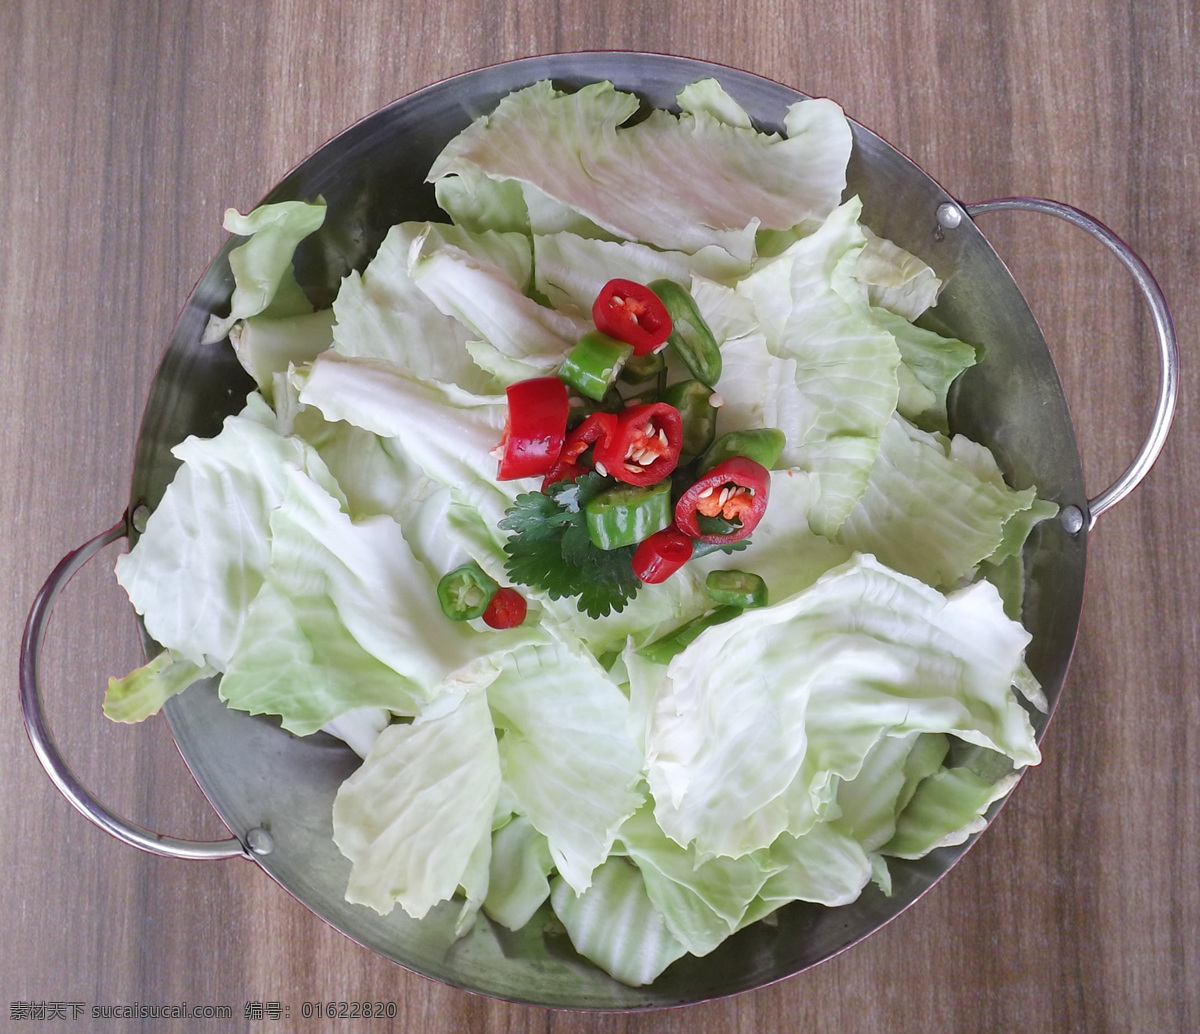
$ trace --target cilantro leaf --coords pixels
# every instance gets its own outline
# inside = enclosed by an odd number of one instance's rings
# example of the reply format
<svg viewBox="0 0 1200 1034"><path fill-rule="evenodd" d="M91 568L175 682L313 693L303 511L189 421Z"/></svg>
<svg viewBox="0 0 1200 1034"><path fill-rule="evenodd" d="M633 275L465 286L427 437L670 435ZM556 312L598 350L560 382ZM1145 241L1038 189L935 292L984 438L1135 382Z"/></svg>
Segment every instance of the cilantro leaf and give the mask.
<svg viewBox="0 0 1200 1034"><path fill-rule="evenodd" d="M572 517L570 513L560 508L559 504L551 496L538 492L530 492L519 495L512 506L507 510L505 518L498 523L501 529L514 531L528 539L542 539L557 535L560 524L569 524Z"/></svg>
<svg viewBox="0 0 1200 1034"><path fill-rule="evenodd" d="M572 480L555 483L542 492L520 494L498 525L511 534L503 549L507 555L506 570L513 582L544 591L553 599L576 597L578 609L594 618L623 610L628 600L635 596L641 583L632 570L633 546L604 551L593 544L587 531L584 509L589 501L609 486L611 481L593 472Z"/></svg>
<svg viewBox="0 0 1200 1034"><path fill-rule="evenodd" d="M742 526L741 521L736 519L731 520L719 515L710 517L703 514L696 514L697 525L702 534L709 535L726 535L734 533L740 530Z"/></svg>
<svg viewBox="0 0 1200 1034"><path fill-rule="evenodd" d="M589 502L616 483L614 479L604 477L595 472L590 472L572 480L565 480L553 484L546 490L553 500L563 509L573 514L581 513Z"/></svg>
<svg viewBox="0 0 1200 1034"><path fill-rule="evenodd" d="M565 563L575 566L581 567L587 564L591 551L595 548L586 529L577 525L571 525L565 529L561 537L561 554Z"/></svg>
<svg viewBox="0 0 1200 1034"><path fill-rule="evenodd" d="M692 558L696 559L718 551L730 554L744 550L750 545L750 539L746 538L729 543L711 543L695 542Z"/></svg>

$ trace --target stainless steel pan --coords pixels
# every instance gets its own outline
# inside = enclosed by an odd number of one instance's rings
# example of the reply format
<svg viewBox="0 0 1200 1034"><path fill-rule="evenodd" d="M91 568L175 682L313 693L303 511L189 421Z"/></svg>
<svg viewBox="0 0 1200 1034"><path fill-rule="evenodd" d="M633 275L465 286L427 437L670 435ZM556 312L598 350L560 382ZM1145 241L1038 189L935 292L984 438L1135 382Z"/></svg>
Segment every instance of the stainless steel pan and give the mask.
<svg viewBox="0 0 1200 1034"><path fill-rule="evenodd" d="M199 344L208 315L226 305L233 285L227 259L230 241L202 276L180 316L152 385L138 439L128 513L111 528L67 556L46 581L31 610L21 655L21 697L32 745L56 785L83 814L120 839L146 851L178 858L249 858L312 910L355 940L413 972L501 999L578 1009L639 1009L678 1005L740 992L789 976L831 957L887 923L938 881L970 845L940 850L917 862L895 864L893 897L869 887L855 904L833 908L796 904L735 936L706 958L680 960L647 988L624 987L575 955L564 937L545 933L537 920L515 935L481 920L471 934L454 939L455 908L446 906L417 923L397 910L387 918L343 900L349 866L332 841L331 808L336 789L358 764L350 749L322 734L298 740L271 721L226 709L210 683L196 684L165 707L171 731L196 780L233 835L223 842L191 842L147 832L106 808L73 775L47 727L40 696L39 656L51 608L70 576L103 546L123 536L134 541L175 472L170 449L189 434L214 435L251 386L227 345ZM863 127L855 124L849 191L863 197L865 223L930 263L946 283L929 325L984 347L986 359L962 377L952 396L953 427L991 446L1014 487L1032 485L1061 505L1060 519L1040 525L1028 547L1024 622L1034 636L1027 659L1053 706L1062 687L1076 638L1083 593L1088 533L1097 518L1141 482L1163 446L1174 410L1179 360L1164 296L1139 258L1096 220L1066 205L1027 197L963 205L903 155ZM794 90L750 74L690 59L629 53L588 53L533 58L474 71L423 89L361 120L300 164L264 200L326 198L327 223L297 254L297 276L315 297L331 298L343 274L364 265L392 223L439 214L424 178L433 158L451 137L511 91L547 77L567 86L606 79L666 108L685 84L714 75L765 129L780 129L786 107L801 97ZM1045 340L1012 278L976 225L975 218L1000 208L1020 208L1063 218L1103 241L1130 272L1150 309L1161 370L1157 408L1149 435L1126 472L1104 491L1088 499L1071 419ZM80 704L100 712L98 693ZM1041 736L1048 714L1035 719Z"/></svg>

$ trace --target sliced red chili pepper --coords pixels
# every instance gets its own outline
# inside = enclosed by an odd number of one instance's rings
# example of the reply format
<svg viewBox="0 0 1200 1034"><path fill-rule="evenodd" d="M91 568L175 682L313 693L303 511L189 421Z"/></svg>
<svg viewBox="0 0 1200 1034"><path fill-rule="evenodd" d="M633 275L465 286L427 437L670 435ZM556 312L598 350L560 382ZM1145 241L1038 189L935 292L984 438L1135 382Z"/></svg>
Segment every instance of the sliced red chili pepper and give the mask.
<svg viewBox="0 0 1200 1034"><path fill-rule="evenodd" d="M738 541L748 536L761 520L767 505L771 475L764 466L744 456L734 456L719 463L693 484L680 498L676 506L676 525L691 537L705 543L724 544ZM729 530L718 533L705 531L701 526L704 518L722 522Z"/></svg>
<svg viewBox="0 0 1200 1034"><path fill-rule="evenodd" d="M519 626L524 622L527 612L527 602L521 594L511 587L503 587L496 592L483 613L482 618L485 623L494 629L506 629Z"/></svg>
<svg viewBox="0 0 1200 1034"><path fill-rule="evenodd" d="M617 415L617 427L605 441L597 441L593 455L597 470L632 485L648 485L656 483L671 473L677 465L682 443L682 417L677 409L664 402L638 404L627 408Z"/></svg>
<svg viewBox="0 0 1200 1034"><path fill-rule="evenodd" d="M624 279L612 279L602 288L594 302L592 311L593 321L598 329L609 336L632 345L635 355L645 355L663 346L672 330L672 321L662 300L645 285Z"/></svg>
<svg viewBox="0 0 1200 1034"><path fill-rule="evenodd" d="M688 562L693 555L693 544L690 537L673 525L656 533L638 544L632 559L633 572L643 583L656 584L663 582Z"/></svg>
<svg viewBox="0 0 1200 1034"><path fill-rule="evenodd" d="M677 409L669 404L655 402L630 405L616 414L617 422L613 431L606 440L597 443L593 456L601 472L632 485L644 486L657 483L671 473L677 464L682 444L682 418Z"/></svg>
<svg viewBox="0 0 1200 1034"><path fill-rule="evenodd" d="M617 414L598 411L590 414L567 436L558 459L546 475L543 484L543 491L550 485L562 480L571 480L588 472L588 468L579 463L579 459L588 448L611 437L617 426Z"/></svg>
<svg viewBox="0 0 1200 1034"><path fill-rule="evenodd" d="M546 474L558 459L565 440L569 406L567 387L556 377L543 377L517 382L506 389L508 412L497 476L500 481Z"/></svg>

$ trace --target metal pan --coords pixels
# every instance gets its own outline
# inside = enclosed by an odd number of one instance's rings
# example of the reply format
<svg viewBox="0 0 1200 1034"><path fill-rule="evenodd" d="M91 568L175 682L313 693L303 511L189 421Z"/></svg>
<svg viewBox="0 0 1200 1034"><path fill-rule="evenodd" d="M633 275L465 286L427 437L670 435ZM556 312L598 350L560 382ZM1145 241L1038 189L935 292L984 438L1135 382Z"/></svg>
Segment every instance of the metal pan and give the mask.
<svg viewBox="0 0 1200 1034"><path fill-rule="evenodd" d="M675 1006L749 990L802 971L842 951L887 923L933 886L973 842L893 866L894 894L885 898L872 884L854 904L835 908L795 904L736 935L706 958L682 958L647 988L626 987L575 955L565 937L546 933L537 919L515 935L482 919L466 937L454 938L455 906L443 906L418 923L397 909L387 918L343 900L349 866L332 841L331 808L337 788L359 763L348 747L321 734L299 740L272 721L226 709L211 683L198 683L164 709L180 752L232 836L226 841L192 843L143 830L106 808L73 776L46 723L40 696L38 659L52 605L72 574L106 544L124 536L134 541L175 472L171 448L189 434L212 436L252 387L228 346L199 343L209 314L227 305L233 284L227 260L231 240L200 279L178 320L151 388L137 446L128 512L119 522L66 557L41 589L29 616L21 657L21 700L33 748L61 792L87 817L134 847L171 857L250 859L319 916L360 943L416 973L488 996L560 1008L626 1010ZM1083 595L1088 532L1099 515L1134 489L1149 470L1168 436L1177 391L1178 355L1165 298L1142 262L1116 236L1084 213L1055 202L1020 197L974 205L961 204L912 162L870 131L855 123L848 191L862 196L866 224L926 260L946 283L929 325L983 347L987 358L962 377L951 398L953 427L991 447L1015 488L1033 484L1061 506L1060 519L1040 524L1028 546L1024 622L1034 637L1026 658L1054 709L1075 643ZM365 264L392 223L439 215L425 173L446 142L511 91L548 77L565 87L604 79L668 108L683 85L714 76L765 130L781 129L785 109L802 95L755 75L691 59L631 53L584 53L532 58L469 72L414 93L354 124L294 169L263 201L323 196L329 205L325 225L297 253L297 277L314 297L331 297L344 273ZM1151 430L1127 471L1105 491L1087 498L1072 421L1045 340L1013 279L975 224L975 218L998 208L1020 208L1064 218L1102 241L1132 274L1150 310L1161 369L1158 402ZM1049 714L1034 718L1040 738Z"/></svg>

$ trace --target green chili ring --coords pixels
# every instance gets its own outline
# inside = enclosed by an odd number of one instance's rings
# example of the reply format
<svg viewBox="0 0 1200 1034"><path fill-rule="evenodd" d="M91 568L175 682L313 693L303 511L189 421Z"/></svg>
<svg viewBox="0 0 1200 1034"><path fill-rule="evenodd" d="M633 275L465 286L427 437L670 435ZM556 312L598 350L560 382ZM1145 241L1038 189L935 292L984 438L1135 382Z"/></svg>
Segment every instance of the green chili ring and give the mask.
<svg viewBox="0 0 1200 1034"><path fill-rule="evenodd" d="M633 353L633 346L616 340L598 331L590 331L582 337L565 358L558 372L558 376L563 382L583 396L601 402Z"/></svg>
<svg viewBox="0 0 1200 1034"><path fill-rule="evenodd" d="M704 453L713 445L717 422L718 409L713 404L713 390L699 380L689 379L668 386L661 400L678 409L682 418L683 433L680 463L685 464Z"/></svg>
<svg viewBox="0 0 1200 1034"><path fill-rule="evenodd" d="M599 549L610 550L636 544L671 525L674 519L670 480L665 480L651 486L620 485L597 496L585 505L585 517L589 538Z"/></svg>
<svg viewBox="0 0 1200 1034"><path fill-rule="evenodd" d="M481 617L484 613L499 589L498 583L484 572L476 563L471 562L452 571L441 578L437 586L437 595L443 614L452 621L464 621Z"/></svg>
<svg viewBox="0 0 1200 1034"><path fill-rule="evenodd" d="M704 474L720 463L734 456L742 456L755 461L768 470L773 469L787 443L783 432L775 428L753 428L729 432L717 439L704 453L700 462L700 473Z"/></svg>
<svg viewBox="0 0 1200 1034"><path fill-rule="evenodd" d="M766 606L768 602L768 591L764 579L756 574L739 570L713 570L706 576L706 591L711 601L718 606L733 606L744 609L754 608Z"/></svg>
<svg viewBox="0 0 1200 1034"><path fill-rule="evenodd" d="M673 280L656 280L649 286L663 303L672 320L672 328L667 340L668 347L684 364L695 378L710 387L715 387L722 373L722 358L718 342L702 316L690 293Z"/></svg>

